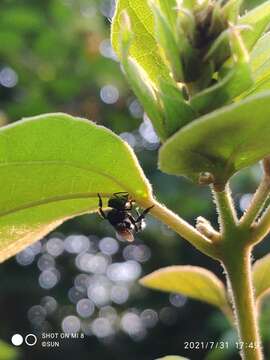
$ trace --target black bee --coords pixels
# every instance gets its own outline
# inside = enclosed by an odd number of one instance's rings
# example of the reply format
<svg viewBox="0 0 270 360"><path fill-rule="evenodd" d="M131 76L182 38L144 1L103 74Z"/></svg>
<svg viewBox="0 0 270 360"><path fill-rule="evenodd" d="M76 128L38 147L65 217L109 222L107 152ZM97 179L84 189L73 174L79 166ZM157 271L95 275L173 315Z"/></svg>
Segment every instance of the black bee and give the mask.
<svg viewBox="0 0 270 360"><path fill-rule="evenodd" d="M101 195L97 193L99 200L99 213L104 219L108 220L111 225L115 228L117 235L122 238L130 242L134 241L134 234L144 229L146 225L144 220L146 215L154 206L154 205L146 209L140 214L137 209L132 206L136 202L129 198L129 194L126 192L119 192L114 194L108 201L108 206L112 209L105 213L102 208L103 205ZM132 211L136 213L137 218L133 217Z"/></svg>

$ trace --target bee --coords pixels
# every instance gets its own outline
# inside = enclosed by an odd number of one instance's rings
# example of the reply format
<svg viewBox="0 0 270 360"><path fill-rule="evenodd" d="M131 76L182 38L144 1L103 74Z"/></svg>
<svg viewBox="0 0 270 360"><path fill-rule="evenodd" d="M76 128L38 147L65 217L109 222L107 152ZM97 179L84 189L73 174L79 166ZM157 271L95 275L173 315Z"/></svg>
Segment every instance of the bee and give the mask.
<svg viewBox="0 0 270 360"><path fill-rule="evenodd" d="M105 213L102 208L103 204L100 194L97 194L99 199L98 207L100 215L105 219L113 226L116 231L116 234L121 238L130 242L134 241L134 234L135 234L143 230L146 226L145 221L145 216L154 206L154 205L146 209L140 214L136 208L132 205L136 202L130 198L129 193L125 192L118 192L113 194L108 201L108 206L112 209ZM134 213L136 214L136 218L134 217Z"/></svg>

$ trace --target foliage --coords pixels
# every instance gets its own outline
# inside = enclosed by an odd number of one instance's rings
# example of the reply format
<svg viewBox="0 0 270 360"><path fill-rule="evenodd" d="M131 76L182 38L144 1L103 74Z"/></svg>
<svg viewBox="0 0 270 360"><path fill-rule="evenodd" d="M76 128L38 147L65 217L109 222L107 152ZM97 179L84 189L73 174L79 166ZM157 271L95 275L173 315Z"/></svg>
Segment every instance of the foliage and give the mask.
<svg viewBox="0 0 270 360"><path fill-rule="evenodd" d="M14 360L18 358L18 351L8 344L1 340L0 341L0 356L2 360Z"/></svg>
<svg viewBox="0 0 270 360"><path fill-rule="evenodd" d="M219 232L206 220L199 220L195 229L152 197L151 188L129 146L112 133L89 122L61 114L52 114L21 121L0 130L0 147L2 151L1 175L4 185L1 190L0 212L1 250L0 258L4 260L46 234L65 220L75 216L97 210L97 192L108 198L116 191L127 191L137 204L145 208L154 204L151 213L204 253L221 262L227 271L227 279L232 291L232 301L235 308L236 325L242 342L260 342L256 322L250 270L250 249L268 234L270 208L262 214L270 188L268 131L270 75L268 47L270 16L270 1L265 2L247 12L240 8L241 1L230 0L226 2L190 1L177 2L173 0L166 7L162 1L155 2L118 0L112 26L112 42L131 87L143 106L162 142L159 154L159 166L162 171L170 174L187 176L198 184L211 185L219 216ZM219 307L231 318L231 308L227 301L228 291L212 273L198 267L173 267L159 270L141 280L144 285L162 290L178 292ZM249 208L242 218L238 219L227 184L235 173L264 159L264 179ZM268 266L267 257L254 264L253 280L258 298L270 288L264 276ZM243 350L247 359L260 359L260 350L248 348ZM18 12L15 17L17 26L29 22ZM52 94L58 94L54 76L50 83ZM14 16L5 8L7 28ZM42 27L42 19L37 19L29 29ZM77 94L73 87L72 92L64 94L63 99L68 100L70 94ZM37 48L48 53L50 49L42 47L42 41ZM57 57L55 66L65 72ZM88 69L81 73L82 78L87 78ZM45 99L33 86L39 99ZM68 85L60 89L69 89Z"/></svg>
<svg viewBox="0 0 270 360"><path fill-rule="evenodd" d="M177 92L183 96L179 100L179 108L190 109L183 114L176 114L178 129L195 118L225 104L231 103L234 98L253 86L253 76L249 61L248 51L252 49L269 24L269 1L238 19L234 12L238 10L239 2L231 1L222 8L218 3L213 10L205 5L192 5L184 4L183 9L173 10L177 8L176 2L172 1L168 7L144 3L143 8L136 2L130 3L119 0L112 28L112 42L122 62L133 89L143 104L163 141L171 135L170 124L176 120L168 119L166 115L166 104L162 87L164 81L169 82L171 87L179 87L178 81L183 83ZM147 107L147 98L142 98L139 84L144 87L146 82L150 86L154 105ZM131 62L139 68L144 75L140 76L136 73L137 86L132 79L131 72L127 65ZM161 119L157 125L157 117L151 109L155 106L160 118L163 119L163 130ZM201 39L199 31L206 34ZM228 20L234 21L229 25L225 25ZM168 73L172 74L173 78L168 79ZM157 48L156 43L162 45ZM180 62L177 60L180 53ZM153 56L148 56L150 51Z"/></svg>
<svg viewBox="0 0 270 360"><path fill-rule="evenodd" d="M178 132L164 144L160 151L159 164L160 168L168 173L182 175L184 175L199 183L201 174L206 173L212 174L215 184L223 187L229 178L238 171L257 162L269 154L268 142L269 110L269 101L270 93L266 92L249 98L245 100L212 112L193 122L182 130ZM255 111L258 116L256 123L250 115L251 111ZM241 139L238 138L241 133Z"/></svg>
<svg viewBox="0 0 270 360"><path fill-rule="evenodd" d="M95 210L98 202L97 193L106 195L125 190L137 198L143 198L149 196L150 188L130 148L110 131L84 120L61 114L53 114L27 119L5 128L1 131L0 140L2 169L1 176L4 185L1 203L1 238L0 257L2 261L18 252L53 229L66 219L76 215ZM27 145L22 147L20 141L22 137ZM120 172L125 167L125 173ZM12 175L13 181L8 181ZM26 192L25 187L30 190Z"/></svg>
<svg viewBox="0 0 270 360"><path fill-rule="evenodd" d="M183 294L185 296L203 301L218 307L225 312L230 308L226 296L225 289L222 282L210 272L207 270L199 267L191 266L170 266L172 267L163 268L152 273L139 280L141 284L147 287L164 291Z"/></svg>

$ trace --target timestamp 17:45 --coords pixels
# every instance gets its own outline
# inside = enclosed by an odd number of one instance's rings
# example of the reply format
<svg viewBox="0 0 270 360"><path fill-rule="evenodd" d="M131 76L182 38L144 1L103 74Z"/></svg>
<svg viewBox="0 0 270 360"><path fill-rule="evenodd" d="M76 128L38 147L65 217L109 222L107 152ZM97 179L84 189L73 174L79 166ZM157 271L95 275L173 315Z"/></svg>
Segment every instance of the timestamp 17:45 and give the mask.
<svg viewBox="0 0 270 360"><path fill-rule="evenodd" d="M184 349L193 350L199 350L204 349L202 350L220 349L220 350L224 349L228 349L234 347L238 350L240 351L245 348L257 349L258 348L262 346L258 343L252 342L247 343L241 342L218 341L217 342L211 341L210 341L185 341L184 344Z"/></svg>

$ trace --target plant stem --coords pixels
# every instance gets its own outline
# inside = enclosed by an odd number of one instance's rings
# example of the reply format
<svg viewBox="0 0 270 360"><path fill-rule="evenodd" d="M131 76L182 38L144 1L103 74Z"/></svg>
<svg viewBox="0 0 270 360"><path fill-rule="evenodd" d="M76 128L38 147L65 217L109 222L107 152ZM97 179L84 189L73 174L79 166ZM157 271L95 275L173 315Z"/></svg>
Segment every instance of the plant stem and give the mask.
<svg viewBox="0 0 270 360"><path fill-rule="evenodd" d="M270 228L270 205L265 211L258 223L254 226L253 231L252 242L253 244L257 243L263 239L266 235L268 235Z"/></svg>
<svg viewBox="0 0 270 360"><path fill-rule="evenodd" d="M243 360L262 360L262 354L257 322L257 314L256 310L252 283L251 268L251 254L252 246L248 244L250 236L250 229L241 228L238 223L235 210L228 184L224 191L218 192L213 189L213 192L218 211L221 230L221 240L216 244L219 248L219 252L221 255L221 260L226 271L228 286L230 289L238 333L239 335L241 352Z"/></svg>
<svg viewBox="0 0 270 360"><path fill-rule="evenodd" d="M205 254L213 258L217 258L216 250L211 241L183 219L160 203L153 199L152 200L148 200L143 203L140 200L140 205L145 208L154 205L153 209L151 210L151 214L160 220L167 225L181 236L192 244L196 248Z"/></svg>
<svg viewBox="0 0 270 360"><path fill-rule="evenodd" d="M237 252L234 247L234 253L228 253L227 259L224 259L224 267L227 273L227 279L230 286L231 294L239 337L241 341L240 345L241 349L242 358L246 360L259 360L263 359L260 339L257 322L257 312L254 299L254 294L252 285L251 270L251 258L250 254L251 252L250 248L242 249L244 248L239 247Z"/></svg>
<svg viewBox="0 0 270 360"><path fill-rule="evenodd" d="M236 213L229 186L228 184L223 191L215 191L212 187L212 191L217 208L218 213L219 217L219 222L220 226L221 234L225 236L228 231L235 228L238 220L237 219Z"/></svg>
<svg viewBox="0 0 270 360"><path fill-rule="evenodd" d="M270 189L270 180L269 176L265 175L260 185L257 190L252 199L252 201L248 209L242 217L240 221L240 225L247 228L252 225L252 224L256 219L257 218L266 202L269 195Z"/></svg>

